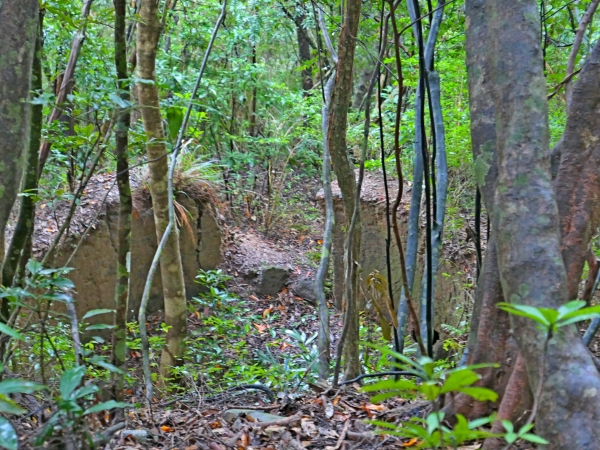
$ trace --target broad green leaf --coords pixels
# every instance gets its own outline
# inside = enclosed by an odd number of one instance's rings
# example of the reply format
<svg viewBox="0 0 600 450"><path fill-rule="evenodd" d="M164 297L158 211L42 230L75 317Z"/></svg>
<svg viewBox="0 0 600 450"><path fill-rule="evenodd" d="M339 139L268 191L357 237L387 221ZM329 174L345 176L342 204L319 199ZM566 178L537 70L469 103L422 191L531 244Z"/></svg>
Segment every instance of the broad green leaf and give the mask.
<svg viewBox="0 0 600 450"><path fill-rule="evenodd" d="M18 405L11 399L0 393L0 413L7 414L22 414L26 412L26 410L22 408Z"/></svg>
<svg viewBox="0 0 600 450"><path fill-rule="evenodd" d="M507 420L502 420L501 422L505 430L509 433L515 432L514 431L514 426L511 421Z"/></svg>
<svg viewBox="0 0 600 450"><path fill-rule="evenodd" d="M575 312L579 310L583 307L585 306L586 302L582 300L573 300L563 305L559 308L558 309L559 315L561 318L566 315Z"/></svg>
<svg viewBox="0 0 600 450"><path fill-rule="evenodd" d="M10 394L14 393L31 394L34 392L45 389L45 386L22 379L8 379L0 382L0 394Z"/></svg>
<svg viewBox="0 0 600 450"><path fill-rule="evenodd" d="M511 314L526 317L539 323L547 328L551 325L550 324L547 319L542 313L539 309L531 306L523 305L515 305L508 303L502 302L497 304L497 307Z"/></svg>
<svg viewBox="0 0 600 450"><path fill-rule="evenodd" d="M0 416L0 445L8 450L18 450L18 438L16 433L10 422L6 419Z"/></svg>
<svg viewBox="0 0 600 450"><path fill-rule="evenodd" d="M424 383L419 386L419 390L429 401L433 401L441 394L441 390L437 383Z"/></svg>
<svg viewBox="0 0 600 450"><path fill-rule="evenodd" d="M121 408L130 407L131 405L127 403L114 401L113 399L109 401L97 404L87 409L84 413L84 415L93 414L91 413L96 413L117 408Z"/></svg>
<svg viewBox="0 0 600 450"><path fill-rule="evenodd" d="M75 286L73 282L67 278L59 278L55 280L53 280L53 285L58 288L63 289L73 289Z"/></svg>
<svg viewBox="0 0 600 450"><path fill-rule="evenodd" d="M13 338L13 339L24 340L24 338L20 333L16 331L12 328L5 324L0 322L0 333L5 334Z"/></svg>
<svg viewBox="0 0 600 450"><path fill-rule="evenodd" d="M33 258L28 261L26 268L32 275L36 275L42 268L42 264Z"/></svg>
<svg viewBox="0 0 600 450"><path fill-rule="evenodd" d="M551 325L555 324L557 321L559 316L559 312L555 309L547 308L539 307L541 308L537 308Z"/></svg>
<svg viewBox="0 0 600 450"><path fill-rule="evenodd" d="M172 106L167 109L166 116L168 125L169 133L172 142L175 142L178 136L184 117L183 111L181 107Z"/></svg>
<svg viewBox="0 0 600 450"><path fill-rule="evenodd" d="M112 91L109 95L110 100L116 105L120 108L125 109L129 107L130 105L116 93Z"/></svg>
<svg viewBox="0 0 600 450"><path fill-rule="evenodd" d="M95 310L88 311L82 318L82 320L98 315L103 314L109 313L113 313L117 312L113 309L93 309Z"/></svg>
<svg viewBox="0 0 600 450"><path fill-rule="evenodd" d="M469 428L474 429L490 423L493 421L493 417L484 417L482 418L476 419L470 422L469 423Z"/></svg>
<svg viewBox="0 0 600 450"><path fill-rule="evenodd" d="M451 373L444 383L441 390L441 394L451 392L467 386L470 386L476 382L480 379L479 375L473 371L469 369L465 369Z"/></svg>
<svg viewBox="0 0 600 450"><path fill-rule="evenodd" d="M78 399L97 392L99 391L99 387L93 384L89 384L91 385L83 386L82 388L78 389L73 393L73 397Z"/></svg>
<svg viewBox="0 0 600 450"><path fill-rule="evenodd" d="M492 390L487 388L479 387L465 387L458 390L461 392L472 397L478 401L490 401L494 402L498 399L498 394Z"/></svg>
<svg viewBox="0 0 600 450"><path fill-rule="evenodd" d="M527 441L538 444L545 445L549 444L549 442L543 438L534 434L528 433L521 435L520 438Z"/></svg>
<svg viewBox="0 0 600 450"><path fill-rule="evenodd" d="M63 374L60 381L60 390L62 398L65 399L69 398L71 395L79 385L85 373L85 366L78 366L78 367L71 369L66 370Z"/></svg>
<svg viewBox="0 0 600 450"><path fill-rule="evenodd" d="M442 422L444 417L444 412L440 412L438 413L432 413L427 416L426 421L427 425L427 429L430 434L435 430L439 428L441 420Z"/></svg>
<svg viewBox="0 0 600 450"><path fill-rule="evenodd" d="M568 313L559 318L558 325L561 327L569 324L600 317L600 305L581 309L580 310Z"/></svg>
<svg viewBox="0 0 600 450"><path fill-rule="evenodd" d="M104 368L110 371L111 372L116 373L125 374L125 372L116 366L108 362L104 359L101 357L97 355L96 355L91 358L90 358L89 362L96 365Z"/></svg>

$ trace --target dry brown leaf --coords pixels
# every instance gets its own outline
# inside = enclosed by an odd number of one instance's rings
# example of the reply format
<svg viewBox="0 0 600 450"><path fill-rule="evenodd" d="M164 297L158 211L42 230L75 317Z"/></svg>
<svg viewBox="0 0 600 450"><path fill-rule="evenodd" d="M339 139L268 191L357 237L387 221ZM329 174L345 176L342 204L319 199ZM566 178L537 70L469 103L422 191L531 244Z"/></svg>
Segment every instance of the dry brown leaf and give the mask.
<svg viewBox="0 0 600 450"><path fill-rule="evenodd" d="M253 324L256 329L262 334L267 329L267 325L259 324L255 324L257 323Z"/></svg>

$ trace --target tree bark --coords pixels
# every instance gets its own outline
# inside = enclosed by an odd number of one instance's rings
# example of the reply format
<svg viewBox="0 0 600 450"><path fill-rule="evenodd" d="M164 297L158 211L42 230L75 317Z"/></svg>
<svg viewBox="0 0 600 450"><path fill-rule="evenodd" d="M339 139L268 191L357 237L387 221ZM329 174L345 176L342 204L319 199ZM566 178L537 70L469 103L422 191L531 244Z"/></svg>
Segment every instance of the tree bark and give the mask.
<svg viewBox="0 0 600 450"><path fill-rule="evenodd" d="M25 195L20 198L19 217L2 268L2 281L7 286L11 286L21 258L29 259L28 244L33 231L35 211L35 203L32 196ZM41 138L43 115L43 104L33 104L31 110L30 137L26 159L26 169L21 190L25 193L33 194L38 185L38 154ZM37 93L42 93L42 37L43 13L40 10L34 56L32 66L32 72L31 89ZM2 299L2 313L3 317L8 311L8 299Z"/></svg>
<svg viewBox="0 0 600 450"><path fill-rule="evenodd" d="M137 58L137 75L141 80L137 85L142 118L147 138L147 157L149 161L150 185L157 236L157 242L159 242L169 222L168 211L168 161L155 69L157 47L160 30L156 0L142 0L138 25ZM160 265L165 307L165 322L169 330L166 337L166 345L163 349L161 361L161 372L165 378L169 376L171 367L181 365L183 361L183 340L186 334L186 302L183 272L179 247L179 231L175 228L170 234L160 259Z"/></svg>
<svg viewBox="0 0 600 450"><path fill-rule="evenodd" d="M569 110L564 135L553 150L553 155L560 155L554 185L560 218L560 224L562 236L561 250L567 273L569 300L576 299L590 241L600 225L600 142L598 138L600 131L600 42L596 44L581 71L577 83L573 86L572 99L572 106Z"/></svg>
<svg viewBox="0 0 600 450"><path fill-rule="evenodd" d="M23 165L23 155L29 141L30 112L29 93L31 81L31 74L38 21L37 17L39 5L37 0L4 0L0 5L0 85L0 234L4 233L6 224L19 189Z"/></svg>
<svg viewBox="0 0 600 450"><path fill-rule="evenodd" d="M308 36L307 31L303 26L306 16L301 5L297 6L298 15L295 21L299 55L299 62L303 68L301 69L302 81L302 88L304 92L304 95L313 88L312 70L308 64L311 59L311 51L310 40Z"/></svg>
<svg viewBox="0 0 600 450"><path fill-rule="evenodd" d="M349 228L355 208L360 208L360 205L355 205L356 182L354 169L348 157L346 136L348 111L351 98L353 66L360 15L361 0L348 0L345 7L344 20L340 34L338 48L338 59L335 84L330 108L328 140L334 169L342 195L345 211L346 227ZM361 372L358 347L359 326L357 302L358 280L358 265L356 259L345 263L353 266L351 280L346 280L345 293L344 303L347 310L346 316L348 321L346 338L343 355L344 359L345 377L348 379L357 377ZM352 242L351 253L357 260L360 254L361 228L360 214L358 209Z"/></svg>
<svg viewBox="0 0 600 450"><path fill-rule="evenodd" d="M490 21L491 48L489 52L493 96L496 113L498 172L493 223L497 235L498 263L504 296L512 302L531 306L557 308L568 300L567 275L561 254L558 210L551 178L546 84L542 68L542 55L539 39L539 15L536 0L515 0L508 9L504 2L489 0L486 8ZM565 327L555 334L544 355L545 336L530 319L511 316L511 324L526 365L530 385L536 389L541 381L540 372L542 367L544 387L540 398L536 423L538 433L550 442L549 449L579 448L586 449L597 448L600 432L596 425L600 419L600 377L589 352L583 344L575 326Z"/></svg>
<svg viewBox="0 0 600 450"><path fill-rule="evenodd" d="M128 309L129 287L129 271L127 260L130 252L131 232L132 199L129 175L128 154L128 131L130 124L130 108L120 109L117 120L115 138L115 153L117 164L117 181L120 199L118 235L117 270L117 280L115 296L115 311L113 335L113 364L123 370L126 362L126 322ZM127 67L126 40L126 0L114 0L115 14L115 29L114 33L115 63L119 95L126 104L130 102L130 85ZM124 376L120 374L115 374L114 396L117 401L123 401L124 393Z"/></svg>

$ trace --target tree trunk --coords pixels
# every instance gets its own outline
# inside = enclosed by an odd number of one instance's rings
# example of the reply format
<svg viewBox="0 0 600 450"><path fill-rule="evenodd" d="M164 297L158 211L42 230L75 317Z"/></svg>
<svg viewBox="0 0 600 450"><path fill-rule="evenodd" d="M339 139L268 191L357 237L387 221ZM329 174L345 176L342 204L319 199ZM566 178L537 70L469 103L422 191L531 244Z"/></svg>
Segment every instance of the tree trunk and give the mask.
<svg viewBox="0 0 600 450"><path fill-rule="evenodd" d="M29 93L38 19L39 4L37 0L4 0L0 5L0 85L0 234L4 233L7 221L20 186L21 175L23 168L23 155L29 141L30 112Z"/></svg>
<svg viewBox="0 0 600 450"><path fill-rule="evenodd" d="M30 195L20 197L19 217L2 268L2 281L7 286L11 286L22 256L29 260L28 242L33 231L35 212L35 203ZM43 104L33 104L31 110L30 137L26 159L26 170L24 176L22 188L22 192L32 194L38 185L38 154L41 138L43 115ZM32 90L39 94L42 90L42 30L43 12L40 11L32 70ZM2 299L2 313L3 317L8 311L8 299Z"/></svg>
<svg viewBox="0 0 600 450"><path fill-rule="evenodd" d="M540 363L542 339L535 342L533 325L518 321L514 328L523 348L523 341L531 341L526 352L517 358L511 348L505 315L494 306L503 297L496 287L499 281L497 269L491 270L496 230L504 230L504 248L517 244L523 251L509 254L526 260L528 252L533 261L523 262L513 270L526 277L539 285L533 298L530 293L515 301L522 303L537 301L555 307L566 300L575 298L591 234L599 225L597 198L600 193L600 182L597 175L600 147L591 137L600 133L600 119L597 109L600 104L600 47L596 47L586 63L574 88L573 106L570 110L564 135L552 152L552 171L556 176L553 188L548 192L548 153L542 138L533 149L522 144L516 160L515 144L505 145L503 171L510 171L513 181L504 181L499 198L512 207L518 202L505 200L510 195L526 208L539 208L539 203L519 198L512 189L522 192L533 183L525 176L531 173L541 174L544 190L536 189L534 197L544 197L549 204L554 202L552 190L558 204L559 218L524 227L528 214L510 230L499 224L494 203L498 173L496 131L496 110L511 112L499 118L497 122L521 125L521 136L529 137L534 134L527 126L544 128L546 121L543 111L525 111L523 116L516 115L528 97L545 107L545 92L528 92L518 81L538 90L545 85L535 67L525 65L522 70L532 70L528 75L511 67L490 65L486 55L496 54L504 61L514 61L517 66L529 61L538 49L533 37L516 36L528 47L513 47L512 51L524 50L526 58L505 54L512 48L509 42L500 53L492 48L488 34L496 38L503 33L489 29L491 16L501 23L523 23L515 17L496 17L486 6L486 0L471 0L466 3L467 27L467 62L471 117L471 129L476 177L486 206L494 224L487 257L478 284L469 345L469 363L501 362L501 369L484 371L481 384L496 390L501 396L499 418L514 420L528 408L527 401L531 402L531 389L526 387L527 373L522 367L529 367L529 384L535 387ZM598 375L576 331L571 329L561 333L554 341L547 359L545 388L539 414L538 429L558 448L593 448L592 426L576 425L580 412L590 424L597 416L591 389L596 389ZM532 240L515 232L514 228L524 228L521 232L541 235L540 227L551 227L560 220L562 239L561 249L562 259L554 258L554 280L548 268L539 266L552 258L522 244ZM487 414L489 410L458 395L446 409L455 412L471 412L471 418ZM512 86L509 93L506 86L497 87L496 105L489 94L493 86L493 73L503 77L508 73L515 77L503 81ZM510 284L507 292L521 297L525 290L514 292L518 279L504 275L505 284ZM501 443L488 439L485 448L497 448ZM566 267L568 284L560 273L563 259ZM586 394L591 397L580 408L576 397L587 398ZM544 231L555 242L557 229ZM517 96L503 100L502 96L518 91ZM531 211L533 221L544 216ZM507 387L497 379L508 379ZM516 360L514 371L510 363ZM530 1L530 15L534 7ZM504 35L499 42L507 42Z"/></svg>
<svg viewBox="0 0 600 450"><path fill-rule="evenodd" d="M115 152L117 163L117 178L120 200L118 235L117 274L117 280L115 298L115 311L113 338L113 364L123 370L126 362L126 324L128 309L129 283L129 270L127 261L130 251L131 231L132 200L129 176L128 155L128 131L130 123L130 110L126 108L120 110L117 120L115 138L116 145ZM115 56L115 64L120 98L126 103L130 102L129 83L126 49L126 0L114 0L115 14L115 30L114 34ZM120 374L115 374L114 396L117 401L123 401L124 376Z"/></svg>
<svg viewBox="0 0 600 450"><path fill-rule="evenodd" d="M334 169L342 195L345 210L346 226L348 230L355 208L361 207L354 202L356 187L356 182L354 169L348 157L346 136L347 128L347 115L351 98L353 66L360 15L361 0L348 0L346 4L343 24L341 29L338 47L338 62L336 72L336 79L332 99L329 120L329 132L328 137ZM357 302L358 292L358 267L356 260L346 262L354 267L352 278L345 281L351 285L346 287L345 292L351 292L350 296L346 294L344 300L348 312L346 316L349 322L344 349L345 377L349 379L358 376L361 372L358 347L359 331L359 326ZM357 260L360 252L361 230L360 214L358 209L352 244L352 253Z"/></svg>
<svg viewBox="0 0 600 450"><path fill-rule="evenodd" d="M297 5L297 10L299 12L295 20L299 55L299 62L303 68L301 72L302 78L302 87L305 96L309 90L313 88L312 70L308 64L311 59L311 51L310 40L308 36L307 31L303 26L306 16L301 5Z"/></svg>
<svg viewBox="0 0 600 450"><path fill-rule="evenodd" d="M494 36L488 52L496 117L498 173L493 224L497 237L498 263L504 296L512 302L531 306L557 308L568 300L567 275L561 253L558 209L551 178L546 84L542 68L542 55L539 40L539 15L536 0L515 0L508 9L503 2L489 0L485 11L490 18L490 35ZM581 449L596 448L600 433L596 425L600 419L600 377L588 350L584 345L575 326L566 327L555 333L544 355L545 335L528 319L512 316L511 323L521 352L524 358L530 385L535 390L542 381L539 373L542 369L544 383L537 415L537 432L549 441L549 449L577 448Z"/></svg>
<svg viewBox="0 0 600 450"><path fill-rule="evenodd" d="M557 173L554 184L559 212L562 237L561 249L567 273L569 300L576 299L590 241L600 225L600 171L600 143L597 138L600 134L600 43L596 43L581 71L578 80L573 87L572 102L573 108L569 109L565 131L560 141L553 150L553 157L558 158Z"/></svg>
<svg viewBox="0 0 600 450"><path fill-rule="evenodd" d="M158 8L155 0L142 0L138 25L137 58L137 74L141 81L137 85L142 118L147 138L147 157L149 161L150 185L157 236L157 242L159 242L169 222L168 211L168 160L155 71L156 55L160 27L157 14ZM183 272L179 247L179 232L174 228L168 239L160 259L160 265L165 307L165 322L169 330L166 337L166 345L163 349L161 361L161 373L168 378L172 366L182 365L183 359L183 340L186 334L186 302Z"/></svg>

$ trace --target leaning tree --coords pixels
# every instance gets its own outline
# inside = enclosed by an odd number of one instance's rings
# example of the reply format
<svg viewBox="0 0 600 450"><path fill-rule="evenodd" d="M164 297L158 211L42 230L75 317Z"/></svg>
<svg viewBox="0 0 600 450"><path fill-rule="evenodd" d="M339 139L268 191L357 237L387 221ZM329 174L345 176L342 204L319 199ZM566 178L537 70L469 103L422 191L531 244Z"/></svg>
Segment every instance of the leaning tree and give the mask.
<svg viewBox="0 0 600 450"><path fill-rule="evenodd" d="M500 393L498 404L478 403L463 396L455 396L446 406L446 411L474 417L484 415L497 407L500 419L523 421L534 400L533 394L543 382L536 418L537 432L549 441L550 449L569 448L586 449L599 448L600 431L596 425L600 419L600 375L594 358L584 344L575 326L566 327L554 335L545 350L545 335L528 319L510 317L495 306L502 301L540 307L556 308L576 298L590 242L600 223L600 43L596 45L583 66L573 89L564 134L552 152L549 147L548 104L540 36L540 18L536 0L515 0L508 5L500 0L466 0L466 43L473 154L477 183L492 224L485 260L478 283L470 337L468 363L500 362L500 367L483 371L480 383ZM484 448L496 448L499 442L487 440ZM502 425L498 422L493 426L500 431Z"/></svg>

